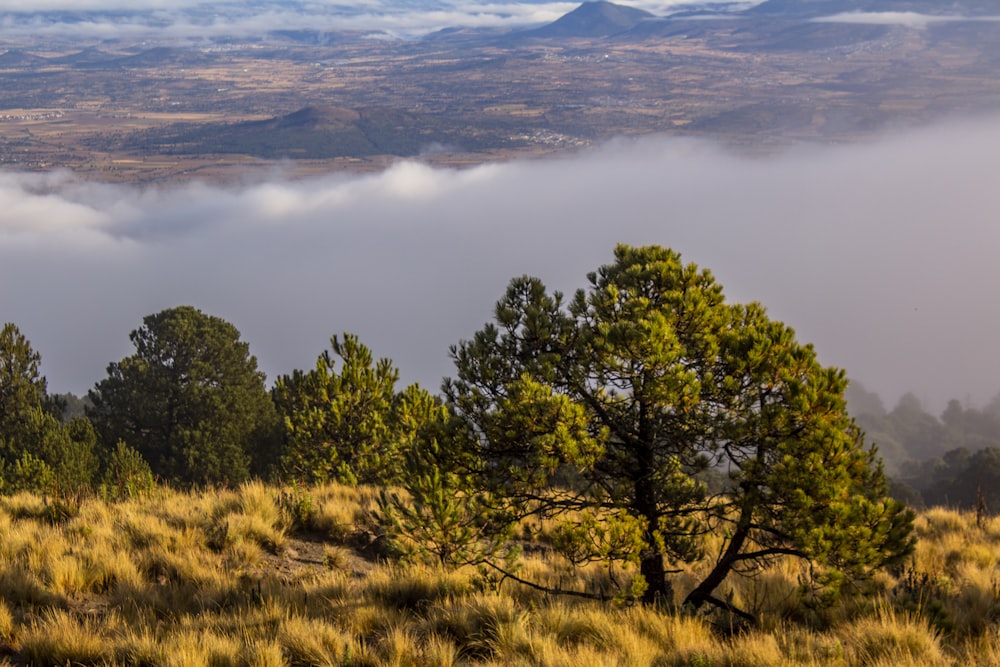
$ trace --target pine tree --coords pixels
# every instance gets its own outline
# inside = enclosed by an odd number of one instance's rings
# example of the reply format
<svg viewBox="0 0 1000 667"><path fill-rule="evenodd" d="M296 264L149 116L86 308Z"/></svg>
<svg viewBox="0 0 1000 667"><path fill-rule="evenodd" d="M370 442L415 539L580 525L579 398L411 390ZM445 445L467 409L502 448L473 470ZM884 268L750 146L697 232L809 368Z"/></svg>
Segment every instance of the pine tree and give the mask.
<svg viewBox="0 0 1000 667"><path fill-rule="evenodd" d="M144 317L143 326L129 334L136 353L108 366L108 375L88 394L93 404L87 411L108 450L121 440L136 449L148 463L156 476L183 484L237 484L250 476L256 457L267 457L278 418L255 360L233 324L184 305Z"/></svg>
<svg viewBox="0 0 1000 667"><path fill-rule="evenodd" d="M896 562L912 550L911 513L887 496L885 476L846 411L843 395L847 382L842 371L820 366L811 346L798 343L789 327L769 319L759 304L728 304L715 277L666 248L618 246L614 262L589 275L589 288L578 291L568 304L533 277L516 278L496 307L495 322L452 349L458 376L443 387L452 415L466 424L466 479L503 502L493 502L513 520L533 514L565 524L559 545L574 560L636 561L645 584L644 601L671 601L670 568L704 557L707 533L718 533L722 549L711 556L716 564L686 599L692 605L732 606L713 593L733 570L748 571L778 556L799 556L846 576L863 576L874 568ZM728 477L722 493L710 495L703 480L710 473Z"/></svg>
<svg viewBox="0 0 1000 667"><path fill-rule="evenodd" d="M285 427L285 446L281 465L286 476L305 483L315 483L335 479L345 483L391 484L400 480L403 452L421 423L433 413L435 398L414 384L398 394L396 389L399 373L390 360L385 358L375 361L371 351L354 335L345 332L343 338L331 337L332 354L326 350L318 357L315 367L307 372L299 370L278 379L272 393Z"/></svg>
<svg viewBox="0 0 1000 667"><path fill-rule="evenodd" d="M512 525L498 525L489 494L469 483L469 478L461 474L462 466L451 457L462 449L454 446L454 428L462 428L458 422L449 422L442 406L432 420L426 421L415 442L406 452L400 485L406 493L385 489L380 496L381 523L386 528L388 536L397 549L409 558L420 560L431 560L442 566L479 564L497 556L504 548L511 533Z"/></svg>

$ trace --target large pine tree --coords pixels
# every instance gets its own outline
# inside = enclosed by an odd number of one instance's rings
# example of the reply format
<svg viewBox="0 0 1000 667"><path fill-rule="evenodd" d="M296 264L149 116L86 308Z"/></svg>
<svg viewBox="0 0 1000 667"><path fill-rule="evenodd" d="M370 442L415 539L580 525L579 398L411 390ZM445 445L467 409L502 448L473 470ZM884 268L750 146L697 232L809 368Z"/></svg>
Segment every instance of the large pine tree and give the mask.
<svg viewBox="0 0 1000 667"><path fill-rule="evenodd" d="M108 366L108 374L89 394L94 405L87 411L108 449L121 440L140 452L158 477L183 484L235 484L248 478L256 462L267 460L274 442L278 419L255 360L234 325L186 305L144 317L143 326L129 334L136 353Z"/></svg>
<svg viewBox="0 0 1000 667"><path fill-rule="evenodd" d="M443 388L454 418L466 424L465 483L478 494L490 493L495 508L513 520L530 514L547 516L564 527L557 543L573 560L622 559L636 562L645 584L645 601L671 600L670 568L703 557L709 532L722 537L709 574L686 596L688 604L730 606L714 592L733 570L748 571L777 556L799 556L847 575L860 575L909 553L911 513L887 497L885 476L846 411L843 393L848 381L841 370L820 366L812 347L798 343L789 327L769 319L760 304L728 304L715 278L664 247L617 247L614 262L589 275L589 285L566 304L534 278L516 278L496 307L496 321L453 349L458 375ZM704 479L722 477L721 491L710 494Z"/></svg>

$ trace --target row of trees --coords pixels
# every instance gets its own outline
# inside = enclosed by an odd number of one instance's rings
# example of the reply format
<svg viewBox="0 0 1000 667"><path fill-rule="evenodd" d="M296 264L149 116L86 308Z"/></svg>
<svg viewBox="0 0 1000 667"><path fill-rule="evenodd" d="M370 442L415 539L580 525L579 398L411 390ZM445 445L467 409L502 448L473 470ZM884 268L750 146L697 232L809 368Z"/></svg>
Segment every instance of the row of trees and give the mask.
<svg viewBox="0 0 1000 667"><path fill-rule="evenodd" d="M108 366L106 378L97 383L84 402L83 415L63 422L68 397L49 395L39 369L40 358L14 324L6 324L0 342L0 405L4 468L1 478L7 489L33 488L57 493L62 489L85 489L98 479L99 469L109 467L120 442L138 453L158 479L176 485L235 485L252 477L293 480L307 485L335 479L346 483L391 484L400 480L401 451L437 406L435 397L415 385L397 392L398 372L387 358L375 362L370 351L352 334L331 338L332 351L323 351L313 369L279 377L270 393L255 360L233 324L185 305L145 317L142 326L130 334L135 353ZM46 474L25 474L46 469Z"/></svg>
<svg viewBox="0 0 1000 667"><path fill-rule="evenodd" d="M108 367L108 376L96 385L80 432L92 425L89 445L107 453L133 447L159 477L181 484L232 484L257 474L311 483L333 479L402 488L384 495L384 520L396 539L445 563L483 563L510 575L514 528L539 518L556 525L551 547L575 562L633 563L639 574L626 590L648 602L671 598L670 573L678 564L710 556L715 568L686 598L691 605L731 606L714 592L729 573L754 571L776 557L797 556L819 564L828 588L904 558L912 550L911 513L888 496L885 476L844 406L844 372L819 365L811 346L799 344L790 328L769 319L760 304L728 304L713 276L662 247L617 247L614 263L600 268L568 302L532 277L515 278L496 307L495 321L451 349L457 371L438 398L415 386L397 392L398 373L388 360L377 361L354 336L335 337L314 368L279 378L269 394L246 344L230 324L186 306L151 315L131 335L136 353ZM4 372L33 387L38 413L50 416L35 354L23 346L12 357L34 359L26 368L5 360ZM28 453L57 471L61 460L6 427L2 433L5 459L14 465ZM52 425L70 443L72 426ZM2 404L13 424L25 415ZM7 466L4 479L17 479L17 469ZM709 543L721 545L717 553L704 553Z"/></svg>

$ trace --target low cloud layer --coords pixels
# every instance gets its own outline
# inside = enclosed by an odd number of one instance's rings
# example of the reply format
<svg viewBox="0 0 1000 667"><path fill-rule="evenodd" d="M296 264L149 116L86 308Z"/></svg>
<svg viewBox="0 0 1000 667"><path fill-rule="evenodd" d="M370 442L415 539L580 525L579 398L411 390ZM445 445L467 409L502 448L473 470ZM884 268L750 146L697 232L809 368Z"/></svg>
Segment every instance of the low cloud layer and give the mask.
<svg viewBox="0 0 1000 667"><path fill-rule="evenodd" d="M1000 391L1000 306L997 302L1000 193L995 181L996 155L1000 154L1000 119L943 126L889 138L874 145L804 149L769 158L736 157L710 143L670 139L614 143L570 158L498 164L451 172L403 161L380 174L269 182L225 189L201 184L156 188L138 188L88 183L68 174L0 173L0 320L16 322L41 354L51 390L83 392L103 377L106 364L132 352L127 336L143 316L174 305L192 304L238 326L269 377L310 366L335 332L354 331L378 354L393 357L407 382L417 380L434 389L451 370L447 347L482 327L510 278L527 272L566 292L584 286L586 273L609 261L615 242L667 245L716 273L732 301L758 300L816 346L823 362L838 365L892 402L905 390L913 390L932 407L951 397L983 402Z"/></svg>
<svg viewBox="0 0 1000 667"><path fill-rule="evenodd" d="M78 40L144 39L156 41L194 40L218 38L256 38L275 30L364 31L380 32L395 37L415 37L448 27L514 28L551 22L578 6L578 1L527 0L468 2L453 0L427 0L416 2L405 0L369 0L357 2L265 0L230 2L210 2L206 0L146 0L140 4L124 0L0 0L0 28L7 39L22 37L43 38L70 38ZM629 4L661 15L691 3L686 0L638 0ZM696 4L733 4L723 0L709 1ZM751 6L757 2L751 0L744 5Z"/></svg>
<svg viewBox="0 0 1000 667"><path fill-rule="evenodd" d="M995 22L1000 21L1000 16L990 16L968 17L956 15L931 15L912 12L846 12L815 20L819 22L846 23L854 24L903 26L910 28L922 29L935 24L962 22Z"/></svg>

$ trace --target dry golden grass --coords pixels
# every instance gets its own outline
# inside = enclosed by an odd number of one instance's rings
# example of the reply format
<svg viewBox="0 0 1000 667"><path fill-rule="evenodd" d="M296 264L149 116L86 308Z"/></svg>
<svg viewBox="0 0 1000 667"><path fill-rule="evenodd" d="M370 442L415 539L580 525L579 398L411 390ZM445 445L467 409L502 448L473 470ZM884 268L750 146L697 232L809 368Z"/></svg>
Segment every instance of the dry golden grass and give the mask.
<svg viewBox="0 0 1000 667"><path fill-rule="evenodd" d="M64 610L47 609L39 618L31 622L19 635L19 652L29 663L50 664L98 665L109 661L113 656L113 647L105 633L117 625L117 619L113 614L101 620L83 619Z"/></svg>
<svg viewBox="0 0 1000 667"><path fill-rule="evenodd" d="M86 500L76 516L51 524L43 500L25 494L0 499L0 649L12 657L3 664L158 665L540 665L730 666L815 665L1000 665L1000 576L997 572L1000 520L977 526L973 516L934 509L918 518L919 547L904 573L879 575L872 597L806 613L799 563L783 561L751 578L736 578L720 593L760 615L760 627L749 631L717 613L698 614L550 596L471 568L449 570L423 565L364 561L356 550L359 535L370 533L375 491L330 485L295 493L309 500L308 524L293 530L283 491L254 482L231 491L182 493L159 489L152 499L111 504ZM594 565L576 570L544 548L523 559L520 576L550 585L596 590L613 585L607 568ZM674 577L675 599L680 600L708 564L694 565ZM626 581L629 573L618 571L613 578Z"/></svg>
<svg viewBox="0 0 1000 667"><path fill-rule="evenodd" d="M929 626L926 621L896 612L886 605L880 605L873 614L865 616L847 624L839 629L850 657L851 664L921 665L929 667L947 664L945 655L940 645L937 634Z"/></svg>
<svg viewBox="0 0 1000 667"><path fill-rule="evenodd" d="M9 643L14 639L15 623L12 613L6 604L0 599L0 642Z"/></svg>

